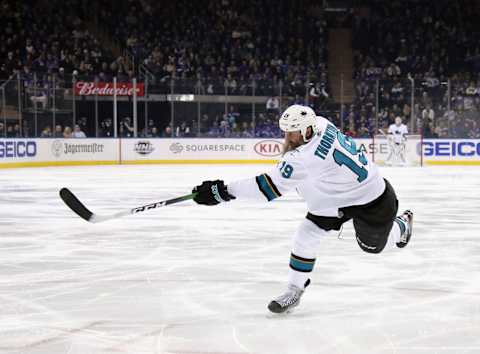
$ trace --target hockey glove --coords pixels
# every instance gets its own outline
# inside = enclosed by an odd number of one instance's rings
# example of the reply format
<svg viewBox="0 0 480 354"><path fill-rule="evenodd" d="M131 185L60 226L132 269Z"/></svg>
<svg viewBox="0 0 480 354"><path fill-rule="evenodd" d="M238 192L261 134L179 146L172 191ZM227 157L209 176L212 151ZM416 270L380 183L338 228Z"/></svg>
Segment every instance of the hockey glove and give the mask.
<svg viewBox="0 0 480 354"><path fill-rule="evenodd" d="M226 202L236 198L228 193L227 187L222 180L217 180L213 181L205 181L200 185L195 187L192 191L192 193L198 193L193 200L198 204L209 205L216 205L222 202Z"/></svg>

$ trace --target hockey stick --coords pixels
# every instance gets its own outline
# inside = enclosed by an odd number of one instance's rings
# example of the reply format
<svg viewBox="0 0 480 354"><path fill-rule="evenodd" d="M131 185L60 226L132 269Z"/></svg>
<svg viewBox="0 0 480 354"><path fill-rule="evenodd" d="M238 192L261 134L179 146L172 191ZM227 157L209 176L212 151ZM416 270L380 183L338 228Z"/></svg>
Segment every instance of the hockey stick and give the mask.
<svg viewBox="0 0 480 354"><path fill-rule="evenodd" d="M389 137L390 136L386 134L382 129L378 129L381 134L382 135L386 138L388 139Z"/></svg>
<svg viewBox="0 0 480 354"><path fill-rule="evenodd" d="M68 188L62 188L59 193L61 198L69 208L86 221L93 223L97 223L126 216L128 215L140 213L145 211L162 207L184 201L192 199L198 194L194 193L171 199L150 204L122 211L108 215L101 215L95 214L85 207L73 193Z"/></svg>

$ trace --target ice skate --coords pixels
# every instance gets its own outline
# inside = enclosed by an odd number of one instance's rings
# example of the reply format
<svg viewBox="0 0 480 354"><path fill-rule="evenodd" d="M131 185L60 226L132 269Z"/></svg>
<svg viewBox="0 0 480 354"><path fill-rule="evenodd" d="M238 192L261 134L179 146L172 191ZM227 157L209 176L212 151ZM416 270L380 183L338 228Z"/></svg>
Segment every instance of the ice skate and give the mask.
<svg viewBox="0 0 480 354"><path fill-rule="evenodd" d="M400 242L397 243L397 247L402 248L406 246L409 242L412 234L413 224L413 213L409 210L407 210L400 216L396 218L400 219L405 223L407 227L400 237Z"/></svg>
<svg viewBox="0 0 480 354"><path fill-rule="evenodd" d="M274 300L269 303L268 308L271 312L276 313L282 313L290 310L295 307L300 303L300 299L303 294L305 289L310 283L310 279L308 279L305 284L303 289L291 284L289 284L286 292Z"/></svg>

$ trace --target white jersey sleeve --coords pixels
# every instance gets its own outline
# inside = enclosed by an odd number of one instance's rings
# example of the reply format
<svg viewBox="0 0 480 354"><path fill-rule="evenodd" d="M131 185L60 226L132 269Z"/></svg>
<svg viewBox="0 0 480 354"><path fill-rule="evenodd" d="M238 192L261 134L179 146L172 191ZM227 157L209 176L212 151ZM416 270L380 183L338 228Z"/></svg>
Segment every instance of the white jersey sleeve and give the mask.
<svg viewBox="0 0 480 354"><path fill-rule="evenodd" d="M296 158L297 151L294 150L285 154L281 161L272 169L266 173L250 178L234 181L228 184L228 192L239 199L248 199L270 201L281 196L289 190L297 187L300 183L306 179L307 175L307 170L301 161Z"/></svg>

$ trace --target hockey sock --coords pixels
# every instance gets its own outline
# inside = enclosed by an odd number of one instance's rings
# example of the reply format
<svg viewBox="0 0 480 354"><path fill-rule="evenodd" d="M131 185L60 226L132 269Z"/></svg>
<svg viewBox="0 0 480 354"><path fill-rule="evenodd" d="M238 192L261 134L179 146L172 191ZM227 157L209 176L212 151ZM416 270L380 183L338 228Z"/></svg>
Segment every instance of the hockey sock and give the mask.
<svg viewBox="0 0 480 354"><path fill-rule="evenodd" d="M291 253L290 261L289 280L289 284L292 284L302 289L314 267L315 262L315 258L304 258Z"/></svg>
<svg viewBox="0 0 480 354"><path fill-rule="evenodd" d="M400 236L404 234L406 231L408 226L406 222L402 219L398 217L397 217L394 222L391 230L389 236L387 243L385 247L385 250L390 249L394 249L398 248L396 244L400 242Z"/></svg>
<svg viewBox="0 0 480 354"><path fill-rule="evenodd" d="M304 219L297 230L294 236L290 260L289 278L288 279L289 283L303 289L305 283L309 277L313 269L316 256L322 237L326 236L330 233L320 228L308 219Z"/></svg>

